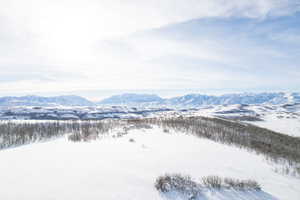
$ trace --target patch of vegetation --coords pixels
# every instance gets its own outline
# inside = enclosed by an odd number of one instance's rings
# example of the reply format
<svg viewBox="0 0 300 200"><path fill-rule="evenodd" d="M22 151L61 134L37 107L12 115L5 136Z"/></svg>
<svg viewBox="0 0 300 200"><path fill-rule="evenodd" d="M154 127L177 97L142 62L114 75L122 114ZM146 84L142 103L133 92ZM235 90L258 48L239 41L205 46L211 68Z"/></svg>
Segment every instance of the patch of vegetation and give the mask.
<svg viewBox="0 0 300 200"><path fill-rule="evenodd" d="M218 189L223 188L228 188L238 190L261 190L261 186L254 180L249 179L247 180L242 180L230 178L222 178L218 176L208 176L202 178L202 184L207 187L212 188Z"/></svg>
<svg viewBox="0 0 300 200"><path fill-rule="evenodd" d="M200 185L192 180L191 177L182 175L180 174L166 174L166 175L158 177L155 182L155 187L158 191L163 193L174 192L178 192L184 195L195 198L201 194L201 192Z"/></svg>
<svg viewBox="0 0 300 200"><path fill-rule="evenodd" d="M57 121L53 122L49 122L27 123L22 123L4 122L0 123L0 150L3 149L19 146L36 142L46 141L55 138L61 137L65 135L69 135L68 139L75 142L78 141L88 141L95 138L108 132L115 127L118 126L118 122L106 121L68 121Z"/></svg>
<svg viewBox="0 0 300 200"><path fill-rule="evenodd" d="M159 192L163 193L176 192L189 197L189 199L195 199L202 194L204 190L209 189L214 189L218 190L223 189L231 189L236 190L247 191L251 190L260 191L261 189L260 185L256 181L252 180L241 180L230 178L222 178L218 176L211 176L203 177L201 184L195 181L189 176L178 174L166 174L166 175L158 177L155 182L155 187Z"/></svg>
<svg viewBox="0 0 300 200"><path fill-rule="evenodd" d="M46 141L55 138L61 137L67 135L69 140L73 142L86 142L100 138L102 136L109 134L111 131L119 128L121 131L117 132L116 137L121 137L127 134L129 130L138 129L149 129L153 127L148 124L144 123L128 124L128 121L118 120L106 120L96 120L74 121L69 120L63 121L35 122L33 123L25 122L27 121L16 123L18 122L2 121L0 124L0 150L32 143Z"/></svg>

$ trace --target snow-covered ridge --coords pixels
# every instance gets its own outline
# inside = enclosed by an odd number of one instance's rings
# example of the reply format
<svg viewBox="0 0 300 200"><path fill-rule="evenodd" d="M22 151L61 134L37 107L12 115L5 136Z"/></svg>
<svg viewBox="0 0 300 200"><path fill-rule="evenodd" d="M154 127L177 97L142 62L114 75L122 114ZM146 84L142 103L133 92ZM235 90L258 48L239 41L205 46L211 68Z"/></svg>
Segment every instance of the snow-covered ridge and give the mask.
<svg viewBox="0 0 300 200"><path fill-rule="evenodd" d="M94 103L82 97L73 95L67 95L65 96L44 97L40 96L32 96L12 97L1 97L0 100L0 106L91 106L95 105Z"/></svg>
<svg viewBox="0 0 300 200"><path fill-rule="evenodd" d="M102 101L98 102L98 105L102 105L106 104L113 105L147 105L158 106L163 105L167 106L184 107L197 107L207 105L222 105L245 104L283 104L300 102L300 93L241 93L239 94L227 94L219 96L208 95L196 94L190 94L182 96L171 98L164 99L159 97L155 95L132 94L128 94L113 96Z"/></svg>
<svg viewBox="0 0 300 200"><path fill-rule="evenodd" d="M73 95L48 97L36 96L8 97L0 97L0 106L48 106L86 106L109 105L117 105L138 106L147 107L152 106L160 107L164 106L173 107L197 107L207 105L222 105L245 104L290 104L300 102L300 93L241 93L239 94L227 94L219 96L196 94L190 94L182 96L170 98L162 98L154 94L127 94L115 95L97 102L93 102L82 97Z"/></svg>
<svg viewBox="0 0 300 200"><path fill-rule="evenodd" d="M111 97L104 99L98 103L101 104L119 104L140 103L145 103L158 102L162 102L163 100L162 98L156 95L150 94L134 94L126 93L124 94L111 96Z"/></svg>

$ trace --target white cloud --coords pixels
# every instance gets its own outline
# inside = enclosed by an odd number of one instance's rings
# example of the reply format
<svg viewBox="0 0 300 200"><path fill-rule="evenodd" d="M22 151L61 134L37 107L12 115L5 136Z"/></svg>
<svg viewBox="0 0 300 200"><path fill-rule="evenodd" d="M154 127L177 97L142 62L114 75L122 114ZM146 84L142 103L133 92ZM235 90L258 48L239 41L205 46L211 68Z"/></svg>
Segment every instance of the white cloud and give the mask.
<svg viewBox="0 0 300 200"><path fill-rule="evenodd" d="M195 87L212 85L216 87L222 86L215 81L224 82L230 82L224 70L213 70L207 65L191 70L182 66L177 65L165 67L163 59L174 56L185 57L200 60L219 61L223 63L234 63L239 64L240 58L236 62L236 57L227 52L235 52L241 50L232 47L228 44L206 38L194 40L188 38L184 41L153 36L144 38L136 36L126 37L135 33L146 32L152 29L193 19L212 17L224 18L237 17L245 17L263 19L271 16L290 15L299 10L300 6L297 1L285 0L165 0L44 0L5 0L0 2L0 78L0 90L7 90L18 91L26 89L33 92L43 90L52 91L57 90L111 88L119 89L126 88L162 88ZM249 59L254 58L245 51L241 56ZM191 77L182 79L181 75ZM21 79L20 74L25 74Z"/></svg>

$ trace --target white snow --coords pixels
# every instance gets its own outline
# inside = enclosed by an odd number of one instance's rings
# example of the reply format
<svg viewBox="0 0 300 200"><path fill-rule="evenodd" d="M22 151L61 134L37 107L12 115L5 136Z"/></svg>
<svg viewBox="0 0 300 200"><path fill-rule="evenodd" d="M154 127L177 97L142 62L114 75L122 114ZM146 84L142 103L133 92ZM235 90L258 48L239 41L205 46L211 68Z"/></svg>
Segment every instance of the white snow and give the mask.
<svg viewBox="0 0 300 200"><path fill-rule="evenodd" d="M198 138L180 133L165 133L158 128L148 130L131 130L128 135L118 138L107 137L103 139L85 143L75 143L68 141L64 138L46 143L36 144L0 151L1 162L0 167L0 198L4 200L65 200L69 199L76 200L161 200L167 198L160 195L154 188L154 182L157 177L166 173L177 173L188 174L196 180L203 176L212 175L242 179L253 179L260 183L264 192L244 194L236 191L205 191L202 199L213 200L253 200L257 199L264 200L300 200L300 179L275 173L271 165L260 156L237 148L215 143L209 140ZM129 142L131 138L136 142Z"/></svg>
<svg viewBox="0 0 300 200"><path fill-rule="evenodd" d="M293 117L288 114L288 115L283 113L281 114L275 113L264 116L263 119L265 121L261 121L249 122L250 123L260 127L266 128L274 131L293 136L300 137L300 117Z"/></svg>
<svg viewBox="0 0 300 200"><path fill-rule="evenodd" d="M278 132L292 136L300 137L300 105L294 105L289 108L284 108L281 104L280 106L264 105L248 105L243 108L240 104L236 105L219 105L215 106L203 107L195 111L190 111L186 113L182 113L182 115L189 116L219 117L236 117L247 116L258 117L263 121L243 121L260 127L269 129ZM239 111L244 109L249 112L244 113ZM229 112L225 114L226 113L222 114L222 112ZM228 111L233 111L232 114Z"/></svg>

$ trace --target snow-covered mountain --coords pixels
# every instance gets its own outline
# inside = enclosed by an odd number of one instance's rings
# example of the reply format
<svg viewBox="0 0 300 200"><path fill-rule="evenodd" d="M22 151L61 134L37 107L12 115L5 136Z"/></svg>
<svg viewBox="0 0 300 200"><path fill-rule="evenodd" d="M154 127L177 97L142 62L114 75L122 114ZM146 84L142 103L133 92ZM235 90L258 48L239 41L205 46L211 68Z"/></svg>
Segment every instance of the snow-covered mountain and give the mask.
<svg viewBox="0 0 300 200"><path fill-rule="evenodd" d="M82 97L73 95L69 95L67 96L60 96L50 97L32 96L12 97L1 97L0 100L0 106L92 106L96 105L92 102Z"/></svg>
<svg viewBox="0 0 300 200"><path fill-rule="evenodd" d="M251 93L229 94L219 96L196 94L190 94L182 96L170 98L162 98L153 94L134 94L126 93L128 94L115 95L105 99L96 103L88 100L82 97L73 95L65 96L46 97L38 96L7 97L0 97L0 106L8 107L9 106L75 106L120 105L151 107L197 107L211 105L224 105L245 104L249 105L256 104L270 104L274 105L283 104L289 104L300 103L300 93Z"/></svg>
<svg viewBox="0 0 300 200"><path fill-rule="evenodd" d="M227 94L219 96L211 96L196 94L191 94L180 97L171 98L165 101L167 105L183 106L187 106L194 107L192 106L214 105L222 105L245 104L262 104L266 103L271 104L283 104L300 102L300 93L260 93L256 94L246 93L241 94Z"/></svg>
<svg viewBox="0 0 300 200"><path fill-rule="evenodd" d="M222 105L245 104L262 104L266 103L271 104L280 104L295 103L300 102L300 93L242 93L240 94L227 94L219 96L208 95L196 94L190 94L182 96L166 99L161 98L155 95L139 94L128 94L113 96L104 100L99 102L99 105L103 104L118 105L130 105L134 104L151 105L163 106L190 107L197 107L207 105Z"/></svg>
<svg viewBox="0 0 300 200"><path fill-rule="evenodd" d="M103 100L98 103L101 104L108 104L112 105L112 104L116 105L120 105L124 104L128 105L129 104L134 104L153 103L161 103L165 100L160 97L156 95L150 94L139 94L125 93L127 94L115 95L110 97Z"/></svg>

